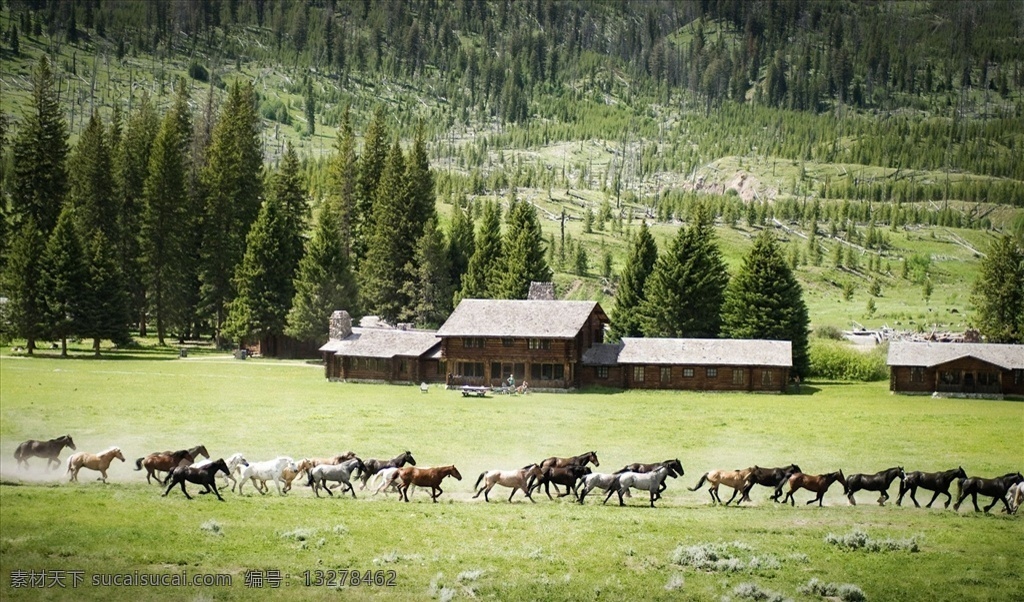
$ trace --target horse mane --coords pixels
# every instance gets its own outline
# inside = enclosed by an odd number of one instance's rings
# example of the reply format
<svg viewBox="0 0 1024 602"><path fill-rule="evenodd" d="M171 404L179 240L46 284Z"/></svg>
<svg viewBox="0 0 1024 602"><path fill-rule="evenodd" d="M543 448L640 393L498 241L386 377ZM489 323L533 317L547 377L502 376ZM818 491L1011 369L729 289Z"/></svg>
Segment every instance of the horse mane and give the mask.
<svg viewBox="0 0 1024 602"><path fill-rule="evenodd" d="M104 454L116 451L120 451L120 448L117 446L111 446L111 447L105 450L96 455L104 455Z"/></svg>

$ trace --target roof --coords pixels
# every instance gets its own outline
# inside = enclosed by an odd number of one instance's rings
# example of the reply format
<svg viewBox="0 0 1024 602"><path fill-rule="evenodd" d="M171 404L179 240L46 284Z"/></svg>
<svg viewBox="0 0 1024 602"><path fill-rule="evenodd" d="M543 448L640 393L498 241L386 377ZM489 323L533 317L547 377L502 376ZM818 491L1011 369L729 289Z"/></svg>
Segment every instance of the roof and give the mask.
<svg viewBox="0 0 1024 602"><path fill-rule="evenodd" d="M763 366L792 368L792 345L790 341L739 339L626 338L618 345L605 344L593 347L584 354L582 362L586 365L644 364L653 365Z"/></svg>
<svg viewBox="0 0 1024 602"><path fill-rule="evenodd" d="M541 338L573 339L587 323L591 314L597 312L604 323L609 320L598 303L593 301L539 300L508 300L464 299L437 332L440 337L457 337L461 336L484 337Z"/></svg>
<svg viewBox="0 0 1024 602"><path fill-rule="evenodd" d="M948 343L895 341L890 343L887 361L888 366L909 366L932 367L966 357L971 357L1000 367L1007 370L1014 369L1024 369L1024 345L972 343Z"/></svg>
<svg viewBox="0 0 1024 602"><path fill-rule="evenodd" d="M398 356L407 357L419 357L430 352L439 353L440 340L435 331L415 330L406 330L353 327L351 335L343 339L329 341L318 350L325 352L332 352L336 355L352 357L365 357L390 358Z"/></svg>

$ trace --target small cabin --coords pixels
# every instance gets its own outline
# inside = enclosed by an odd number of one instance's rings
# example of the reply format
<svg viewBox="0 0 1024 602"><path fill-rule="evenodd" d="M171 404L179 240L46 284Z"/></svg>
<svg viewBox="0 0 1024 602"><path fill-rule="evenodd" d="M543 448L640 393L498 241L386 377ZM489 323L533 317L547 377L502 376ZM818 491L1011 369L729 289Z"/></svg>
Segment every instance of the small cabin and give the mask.
<svg viewBox="0 0 1024 602"><path fill-rule="evenodd" d="M337 311L332 314L329 341L319 349L324 358L326 379L334 381L404 383L440 382L444 380L444 371L441 367L440 342L435 331L407 328L372 327L352 327L350 315L345 311Z"/></svg>
<svg viewBox="0 0 1024 602"><path fill-rule="evenodd" d="M934 394L971 397L1000 398L1007 396L1024 397L1024 345L971 343L911 342L894 341L890 343L887 362L890 368L890 391L896 393L929 395Z"/></svg>

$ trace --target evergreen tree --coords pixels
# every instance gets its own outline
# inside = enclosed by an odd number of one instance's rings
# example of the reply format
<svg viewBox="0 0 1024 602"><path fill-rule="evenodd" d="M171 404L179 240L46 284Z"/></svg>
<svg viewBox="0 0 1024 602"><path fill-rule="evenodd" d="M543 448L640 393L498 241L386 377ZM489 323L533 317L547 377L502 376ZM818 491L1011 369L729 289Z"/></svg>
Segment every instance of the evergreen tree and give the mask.
<svg viewBox="0 0 1024 602"><path fill-rule="evenodd" d="M299 264L293 284L295 291L291 308L288 313L285 334L304 341L326 342L329 329L328 318L335 309L346 309L355 320L360 316L355 278L341 238L337 215L324 206L318 214L312 236L306 244L305 253Z"/></svg>
<svg viewBox="0 0 1024 602"><path fill-rule="evenodd" d="M493 298L497 283L501 276L500 272L504 254L500 226L500 208L494 203L487 203L484 207L480 228L476 235L473 254L470 259L466 272L462 280L462 287L458 299L471 298Z"/></svg>
<svg viewBox="0 0 1024 602"><path fill-rule="evenodd" d="M991 342L1024 344L1024 250L1012 236L1006 235L995 241L981 262L978 275L974 283L971 299L977 326L983 335Z"/></svg>
<svg viewBox="0 0 1024 602"><path fill-rule="evenodd" d="M721 323L721 309L725 289L729 279L725 264L718 246L710 215L705 207L696 212L694 221L689 227L681 229L666 252L658 257L653 270L645 283L644 300L640 306L641 326L645 336L658 337L678 337L713 338L718 336Z"/></svg>
<svg viewBox="0 0 1024 602"><path fill-rule="evenodd" d="M68 161L69 173L69 187L68 201L74 208L80 234L87 240L91 239L95 231L103 232L108 239L118 239L117 224L119 212L114 193L111 153L106 131L97 114L93 113L77 144L73 150Z"/></svg>
<svg viewBox="0 0 1024 602"><path fill-rule="evenodd" d="M93 338L93 348L95 355L99 356L101 340L109 340L118 345L125 345L131 340L128 325L130 318L127 295L117 259L116 250L109 243L102 230L96 228L88 249L88 278L86 282L83 313L85 320L80 334L84 337Z"/></svg>
<svg viewBox="0 0 1024 602"><path fill-rule="evenodd" d="M363 151L358 160L358 176L356 182L356 212L352 221L354 240L353 247L355 251L357 268L366 255L373 227L374 204L389 153L388 140L389 136L386 124L386 116L383 106L378 106L364 135Z"/></svg>
<svg viewBox="0 0 1024 602"><path fill-rule="evenodd" d="M284 292L289 299L295 294L290 284L295 275L298 265L304 254L304 245L303 234L306 230L308 217L308 206L305 189L300 172L299 160L293 147L289 144L282 160L281 166L272 183L272 194L279 202L282 214L281 218L283 223L277 259L280 268L288 274L289 287Z"/></svg>
<svg viewBox="0 0 1024 602"><path fill-rule="evenodd" d="M353 246L354 221L357 217L356 200L356 184L358 173L358 161L355 149L355 139L350 120L350 112L347 106L342 114L335 146L336 151L328 165L328 175L331 187L327 199L328 206L335 215L342 245L346 258L351 257Z"/></svg>
<svg viewBox="0 0 1024 602"><path fill-rule="evenodd" d="M313 90L312 79L308 77L305 93L305 109L307 124L307 129L309 137L315 136L315 125L316 101Z"/></svg>
<svg viewBox="0 0 1024 602"><path fill-rule="evenodd" d="M801 287L785 260L784 255L773 231L764 229L755 239L753 247L744 259L739 272L731 281L726 291L722 312L722 335L729 338L777 340L787 340L792 342L793 370L802 377L806 377L809 369L808 332L809 324L808 311L803 299Z"/></svg>
<svg viewBox="0 0 1024 602"><path fill-rule="evenodd" d="M448 262L451 270L450 279L453 291L461 291L463 277L466 272L475 247L474 236L474 225L467 211L456 200L453 204L452 217L449 226L447 251L448 255Z"/></svg>
<svg viewBox="0 0 1024 602"><path fill-rule="evenodd" d="M416 242L408 240L409 227L408 222L405 174L405 159L397 139L391 149L377 192L377 197L374 203L367 251L359 271L363 279L360 286L364 306L368 312L379 316L389 322L395 321L409 305L409 300L403 291L407 277L406 266L411 260L410 248Z"/></svg>
<svg viewBox="0 0 1024 602"><path fill-rule="evenodd" d="M47 334L43 328L45 305L38 283L40 272L40 263L47 243L32 217L28 217L18 228L8 250L7 261L3 275L3 290L9 298L7 305L7 317L10 323L12 335L27 338L26 351L31 356L36 348L36 341Z"/></svg>
<svg viewBox="0 0 1024 602"><path fill-rule="evenodd" d="M640 226L621 274L615 297L615 303L610 316L610 340L618 340L624 337L637 337L642 335L642 327L638 310L645 298L644 289L648 276L654 268L657 258L657 246L645 222Z"/></svg>
<svg viewBox="0 0 1024 602"><path fill-rule="evenodd" d="M405 317L421 325L435 327L444 322L452 311L453 290L451 285L449 261L442 231L437 227L435 219L431 218L424 226L424 232L417 243L414 260L408 268L413 277L408 283L406 292L412 303Z"/></svg>
<svg viewBox="0 0 1024 602"><path fill-rule="evenodd" d="M497 289L491 292L494 297L509 299L525 299L528 294L531 281L546 282L551 280L552 274L545 257L545 245L536 211L531 203L517 201L513 198L510 203L503 246L503 268L499 275Z"/></svg>
<svg viewBox="0 0 1024 602"><path fill-rule="evenodd" d="M431 220L436 220L436 199L434 187L434 176L430 168L425 143L423 128L421 124L417 129L413 143L407 160L405 179L407 190L406 194L408 199L406 221L409 225L410 240L417 241L423 233L425 224Z"/></svg>
<svg viewBox="0 0 1024 602"><path fill-rule="evenodd" d="M80 240L75 228L73 210L69 205L62 212L48 241L40 263L39 281L44 301L43 324L47 333L61 340L61 357L67 357L67 338L83 333L85 324L86 292L88 269Z"/></svg>

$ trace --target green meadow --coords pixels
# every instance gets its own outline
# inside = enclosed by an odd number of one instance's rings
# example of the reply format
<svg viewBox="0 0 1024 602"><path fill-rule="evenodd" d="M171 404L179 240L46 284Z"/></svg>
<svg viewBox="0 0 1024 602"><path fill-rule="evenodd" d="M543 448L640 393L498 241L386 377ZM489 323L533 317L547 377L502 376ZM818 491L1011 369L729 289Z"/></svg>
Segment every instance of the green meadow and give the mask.
<svg viewBox="0 0 1024 602"><path fill-rule="evenodd" d="M941 471L961 465L972 475L990 476L1023 468L1024 403L890 396L886 383L806 383L801 393L783 396L609 391L468 399L436 387L423 395L418 387L327 383L318 364L261 360L238 361L225 354L196 352L181 360L170 351L148 349L102 359L0 356L0 600L73 599L247 599L272 594L285 599L335 598L339 585L313 584L339 570L373 571L395 585L343 585L345 598L422 600L751 599L822 600L822 593L872 600L1019 600L1022 523L1019 516L975 513L968 500L960 511L895 506L898 482L891 487L892 503L879 508L874 493L861 492L852 508L835 484L822 507L803 505L813 495L798 491L796 507L777 505L758 487L749 506L711 506L707 489L688 491L708 469L797 463L807 472L874 472L899 464L910 470ZM324 456L354 449L361 457L388 458L410 449L421 467L455 463L464 479L445 481L440 504L418 490L408 504L366 492L320 500L299 483L288 496L227 493L224 504L207 495L187 501L178 489L166 496L134 469L134 459L154 451L188 447L203 443L216 459L240 451L252 462L279 456ZM488 503L472 498L474 481L484 469L514 468L554 455L570 455L596 449L604 472L635 462L680 458L687 473L670 484L654 510L639 493L622 508L589 495L585 506L535 493L536 505L497 487ZM62 470L47 473L37 458L28 472L16 469L12 451L23 439L46 439L70 433L81 452L120 446L128 461L112 465L108 485L84 468L78 484L68 484ZM91 585L104 574L231 575L231 586L125 587ZM83 571L80 587L14 587L21 572ZM279 589L246 585L246 571L281 576ZM868 542L855 550L829 541ZM923 506L931 493L918 492Z"/></svg>

